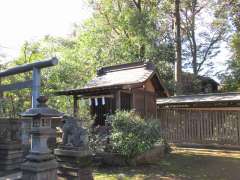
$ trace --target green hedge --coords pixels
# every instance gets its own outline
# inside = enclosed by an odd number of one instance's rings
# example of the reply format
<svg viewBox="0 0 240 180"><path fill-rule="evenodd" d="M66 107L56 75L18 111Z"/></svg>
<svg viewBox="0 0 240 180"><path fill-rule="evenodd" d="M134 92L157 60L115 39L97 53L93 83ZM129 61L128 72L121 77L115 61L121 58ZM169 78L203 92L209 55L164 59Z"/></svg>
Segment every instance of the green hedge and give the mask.
<svg viewBox="0 0 240 180"><path fill-rule="evenodd" d="M160 125L157 120L149 119L145 120L138 115L133 111L119 111L114 115L108 116L107 120L111 125L111 131L110 140L113 152L116 152L129 158L132 158L152 148L154 144L161 140L160 131Z"/></svg>

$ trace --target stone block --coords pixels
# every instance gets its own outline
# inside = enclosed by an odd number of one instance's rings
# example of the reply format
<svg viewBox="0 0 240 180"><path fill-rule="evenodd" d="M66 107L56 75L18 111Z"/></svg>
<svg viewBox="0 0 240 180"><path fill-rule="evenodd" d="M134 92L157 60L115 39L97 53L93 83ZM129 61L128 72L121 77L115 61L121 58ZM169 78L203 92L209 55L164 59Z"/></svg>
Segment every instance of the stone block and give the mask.
<svg viewBox="0 0 240 180"><path fill-rule="evenodd" d="M57 169L58 165L55 159L52 160L40 162L28 161L27 162L22 164L21 168L23 172L22 179L25 180L56 180L57 178Z"/></svg>
<svg viewBox="0 0 240 180"><path fill-rule="evenodd" d="M88 150L81 149L81 150L77 148L76 149L72 148L74 149L55 149L54 153L56 156L59 165L57 173L58 173L59 180L93 180L92 172L91 167L91 155Z"/></svg>
<svg viewBox="0 0 240 180"><path fill-rule="evenodd" d="M23 151L21 149L21 145L15 142L10 143L12 144L1 144L0 147L0 171L7 171L12 170L19 169L21 164L23 161Z"/></svg>
<svg viewBox="0 0 240 180"><path fill-rule="evenodd" d="M117 153L113 153L103 152L102 153L98 153L94 156L93 157L94 165L101 166L108 166L106 167L113 166L126 166L128 165L128 161L127 161L126 157L123 156Z"/></svg>
<svg viewBox="0 0 240 180"><path fill-rule="evenodd" d="M137 165L154 164L159 162L165 155L165 145L158 145L156 146L155 146L150 150L136 157L133 161L133 163Z"/></svg>

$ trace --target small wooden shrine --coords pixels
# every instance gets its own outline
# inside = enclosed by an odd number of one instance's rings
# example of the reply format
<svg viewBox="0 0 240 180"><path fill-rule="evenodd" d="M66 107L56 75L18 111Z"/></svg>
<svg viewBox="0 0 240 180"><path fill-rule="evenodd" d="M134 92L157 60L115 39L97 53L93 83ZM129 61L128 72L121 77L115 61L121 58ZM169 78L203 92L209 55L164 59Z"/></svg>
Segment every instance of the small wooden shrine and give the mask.
<svg viewBox="0 0 240 180"><path fill-rule="evenodd" d="M133 109L143 117L156 117L156 99L162 97L167 97L169 94L166 88L165 88L156 68L152 63L148 62L137 62L135 63L124 64L106 67L101 68L97 73L97 76L92 80L84 87L80 89L76 89L60 91L56 93L58 95L73 96L74 100L74 113L77 114L78 110L78 100L82 98L89 99L89 104L91 107L91 113L95 118L95 125L104 125L105 123L106 115L114 113L117 109L124 110L129 110Z"/></svg>

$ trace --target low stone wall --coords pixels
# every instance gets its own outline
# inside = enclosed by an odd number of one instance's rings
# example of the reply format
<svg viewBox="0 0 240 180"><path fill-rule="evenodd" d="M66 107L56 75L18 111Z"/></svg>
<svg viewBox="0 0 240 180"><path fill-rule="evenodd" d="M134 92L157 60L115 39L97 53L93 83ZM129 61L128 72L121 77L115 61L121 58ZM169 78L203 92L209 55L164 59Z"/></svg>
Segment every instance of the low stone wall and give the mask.
<svg viewBox="0 0 240 180"><path fill-rule="evenodd" d="M14 141L21 142L21 133L22 135L21 128L21 121L20 119L6 118L0 118L0 142L5 142Z"/></svg>
<svg viewBox="0 0 240 180"><path fill-rule="evenodd" d="M21 122L19 119L1 118L0 119L0 171L4 172L4 171L17 169L19 168L21 164L23 159L23 155L21 141Z"/></svg>
<svg viewBox="0 0 240 180"><path fill-rule="evenodd" d="M14 141L18 142L22 144L22 148L24 156L27 155L30 149L30 135L31 125L31 121L30 119L4 118L0 118L0 142L7 141ZM52 123L52 128L54 129L57 127L61 126L62 123L61 123L60 119L54 119L54 120ZM49 139L49 143L50 149L54 149L56 146L56 141L55 137Z"/></svg>
<svg viewBox="0 0 240 180"><path fill-rule="evenodd" d="M165 155L165 147L166 149L165 145L155 145L152 149L138 156L134 159L134 163L137 165L139 165L154 164L160 162Z"/></svg>
<svg viewBox="0 0 240 180"><path fill-rule="evenodd" d="M18 168L26 155L27 155L31 147L30 142L31 121L30 119L6 118L0 118L0 172L6 170L12 170ZM57 138L53 137L49 138L48 142L49 148L53 150L56 146L56 139ZM54 129L59 126L61 126L61 122L59 119L55 119L52 124L52 128Z"/></svg>
<svg viewBox="0 0 240 180"><path fill-rule="evenodd" d="M103 152L102 153L98 153L92 157L92 161L94 165L95 166L99 167L103 167L104 165L104 167L123 166L128 166L129 164L129 163L126 158L126 157L123 156L117 153L113 153Z"/></svg>
<svg viewBox="0 0 240 180"><path fill-rule="evenodd" d="M30 143L30 135L31 125L31 121L28 119L21 119L20 122L21 122L20 126L21 130L21 141L24 154L25 157L27 155L29 151L31 146Z"/></svg>
<svg viewBox="0 0 240 180"><path fill-rule="evenodd" d="M117 153L109 153L105 152L96 154L93 158L92 160L95 165L100 167L103 166L107 166L105 167L112 166L135 166L142 165L155 164L160 162L166 155L166 147L164 144L155 145L152 149L151 149L139 155L132 159L127 158Z"/></svg>

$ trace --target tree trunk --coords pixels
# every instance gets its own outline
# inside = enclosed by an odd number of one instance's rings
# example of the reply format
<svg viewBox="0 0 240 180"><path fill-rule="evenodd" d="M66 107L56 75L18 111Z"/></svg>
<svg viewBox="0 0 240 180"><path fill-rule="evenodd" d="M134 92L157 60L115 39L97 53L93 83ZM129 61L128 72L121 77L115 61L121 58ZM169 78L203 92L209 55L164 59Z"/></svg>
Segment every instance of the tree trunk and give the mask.
<svg viewBox="0 0 240 180"><path fill-rule="evenodd" d="M3 94L0 90L0 99L3 98ZM0 87L2 85L2 81L0 77Z"/></svg>
<svg viewBox="0 0 240 180"><path fill-rule="evenodd" d="M3 97L3 92L0 91L0 99L4 98ZM0 87L2 84L2 78L0 78ZM4 70L3 69L3 68L0 64L0 71Z"/></svg>
<svg viewBox="0 0 240 180"><path fill-rule="evenodd" d="M193 0L192 3L192 15L191 19L192 18L191 30L192 46L193 44L192 49L192 61L193 73L196 78L198 74L198 72L197 68L198 70L197 57L197 48L195 34L195 22L196 10L197 0Z"/></svg>
<svg viewBox="0 0 240 180"><path fill-rule="evenodd" d="M174 2L175 7L174 18L174 26L175 44L175 57L176 55L175 64L175 78L176 90L175 94L178 95L182 94L182 67L181 48L181 36L180 27L181 23L180 14L180 0L175 0Z"/></svg>
<svg viewBox="0 0 240 180"><path fill-rule="evenodd" d="M145 45L144 44L140 47L139 52L139 58L140 60L144 60L145 54Z"/></svg>

